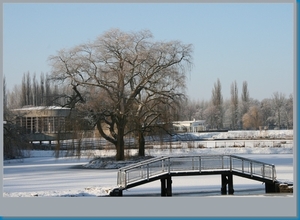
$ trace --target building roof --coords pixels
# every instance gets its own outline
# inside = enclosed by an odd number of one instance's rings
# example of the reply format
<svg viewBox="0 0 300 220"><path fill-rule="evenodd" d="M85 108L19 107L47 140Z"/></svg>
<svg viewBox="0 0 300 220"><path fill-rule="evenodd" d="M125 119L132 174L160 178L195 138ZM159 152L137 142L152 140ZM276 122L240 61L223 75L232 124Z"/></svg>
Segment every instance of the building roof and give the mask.
<svg viewBox="0 0 300 220"><path fill-rule="evenodd" d="M205 122L205 120L194 120L192 121L175 121L174 120L173 125L184 126L192 126L203 125Z"/></svg>
<svg viewBox="0 0 300 220"><path fill-rule="evenodd" d="M39 110L60 110L58 109L70 110L70 108L63 107L59 106L24 106L21 108L17 109L13 109L14 111L18 111L25 110L23 111Z"/></svg>
<svg viewBox="0 0 300 220"><path fill-rule="evenodd" d="M67 108L58 106L24 106L23 108L17 109L13 109L12 111L20 116L25 117L56 117L54 116L60 117L64 117L69 116L71 112L71 108Z"/></svg>

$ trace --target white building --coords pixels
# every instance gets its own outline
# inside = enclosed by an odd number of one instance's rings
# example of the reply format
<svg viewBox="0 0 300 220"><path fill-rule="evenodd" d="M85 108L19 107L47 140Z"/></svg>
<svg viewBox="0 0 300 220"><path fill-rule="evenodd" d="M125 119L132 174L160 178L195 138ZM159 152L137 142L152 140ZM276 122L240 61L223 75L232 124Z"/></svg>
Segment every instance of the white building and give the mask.
<svg viewBox="0 0 300 220"><path fill-rule="evenodd" d="M178 133L187 132L197 132L204 131L206 130L205 121L206 120L195 120L195 119L192 121L174 121L173 124L174 131Z"/></svg>
<svg viewBox="0 0 300 220"><path fill-rule="evenodd" d="M42 106L34 107L29 106L18 109L13 109L12 112L14 116L13 122L19 127L24 129L24 131L28 136L29 140L33 141L56 140L58 137L58 133L60 139L68 139L72 136L71 134L72 126L70 126L72 120L70 119L71 109L69 108L65 108L54 106Z"/></svg>

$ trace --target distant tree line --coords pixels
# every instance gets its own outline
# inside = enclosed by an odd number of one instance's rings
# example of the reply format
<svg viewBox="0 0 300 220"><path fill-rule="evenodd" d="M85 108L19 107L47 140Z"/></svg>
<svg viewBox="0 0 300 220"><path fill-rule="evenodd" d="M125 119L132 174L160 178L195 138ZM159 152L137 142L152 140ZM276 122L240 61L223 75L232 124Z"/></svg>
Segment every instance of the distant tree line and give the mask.
<svg viewBox="0 0 300 220"><path fill-rule="evenodd" d="M67 103L67 100L65 100L65 96L62 97L62 95L65 91L64 88L58 88L58 86L51 78L48 74L41 73L38 80L35 73L32 74L29 72L23 74L21 85L15 85L11 91L7 90L5 85L4 87L5 91L4 96L4 107L9 107L7 108L12 109L19 108L25 106L44 106L59 105L63 105ZM5 77L4 79L4 85L5 83Z"/></svg>
<svg viewBox="0 0 300 220"><path fill-rule="evenodd" d="M270 98L265 98L261 101L250 98L247 81L243 82L241 94L239 98L237 85L236 81L232 82L230 91L231 97L227 100L223 100L221 92L221 84L219 78L212 89L212 95L210 100L195 101L187 100L180 110L182 120L186 120L201 119L206 120L207 129L226 129L231 130L254 129L293 129L293 95L291 94L287 97L283 94L275 91Z"/></svg>
<svg viewBox="0 0 300 220"><path fill-rule="evenodd" d="M230 89L231 98L227 100L223 100L221 83L218 78L217 81L213 86L211 100L196 101L188 99L183 100L177 103L176 110L173 110L174 119L183 120L194 120L192 119L206 120L207 129L228 129L232 130L268 128L269 129L279 129L283 128L288 129L293 129L293 96L291 93L288 97L284 94L275 91L270 98L265 98L261 101L250 98L247 81L243 82L241 94L239 95L236 81L232 82ZM29 105L36 106L52 106L50 105L73 107L77 101L76 94L68 85L60 85L58 91L58 86L56 82L50 79L50 75L41 73L40 78L38 82L34 73L32 77L29 72L23 75L21 86L16 84L11 92L6 89L5 77L3 83L3 91L4 97L3 102L4 110L18 108ZM140 108L139 113L135 116L136 120L144 120L137 118L138 114L143 115ZM144 123L144 130L150 130L145 127L146 123ZM151 104L155 105L153 99Z"/></svg>

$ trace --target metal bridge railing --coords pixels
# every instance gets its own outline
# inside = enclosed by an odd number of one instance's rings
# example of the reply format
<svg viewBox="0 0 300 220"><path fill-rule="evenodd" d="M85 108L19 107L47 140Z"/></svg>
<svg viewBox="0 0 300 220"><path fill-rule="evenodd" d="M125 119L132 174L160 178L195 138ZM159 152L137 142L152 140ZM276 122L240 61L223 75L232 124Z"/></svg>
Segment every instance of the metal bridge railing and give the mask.
<svg viewBox="0 0 300 220"><path fill-rule="evenodd" d="M257 176L275 181L276 179L276 174L275 165L271 164L269 164L253 160L237 156L231 156L232 166L232 170L238 171L242 173L248 174L252 176L254 175Z"/></svg>
<svg viewBox="0 0 300 220"><path fill-rule="evenodd" d="M148 180L153 177L160 175L169 173L190 172L216 171L235 171L253 176L257 176L274 181L276 180L276 173L274 165L261 162L237 156L231 155L203 155L201 156L182 156L164 157L154 158L124 167L119 169L117 183L119 187L126 188L128 184L144 180Z"/></svg>

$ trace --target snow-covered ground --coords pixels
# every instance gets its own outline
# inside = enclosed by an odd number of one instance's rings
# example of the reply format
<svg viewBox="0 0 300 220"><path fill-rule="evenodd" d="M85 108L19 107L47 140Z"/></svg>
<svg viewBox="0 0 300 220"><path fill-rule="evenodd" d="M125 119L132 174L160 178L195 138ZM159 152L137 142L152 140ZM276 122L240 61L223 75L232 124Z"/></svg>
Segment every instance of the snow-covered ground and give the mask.
<svg viewBox="0 0 300 220"><path fill-rule="evenodd" d="M240 139L238 140L245 139L288 139L293 137L293 130L250 130L246 131L234 131L222 132L196 133L192 133L202 138L223 139Z"/></svg>
<svg viewBox="0 0 300 220"><path fill-rule="evenodd" d="M102 158L115 155L115 150L101 150L89 152L85 155L92 155L101 158L93 162L90 162L93 158L86 156L80 158L70 157L55 158L52 151L31 151L28 158L13 160L5 160L3 170L3 197L91 197L104 196L108 195L110 189L116 186L117 178L117 168L131 162L122 163L122 164L105 160L105 166ZM146 150L147 156L178 155L228 154L239 155L248 158L272 164L276 166L277 179L282 181L293 182L293 148L292 139L279 146L255 145L256 141L252 140L252 145L244 144L244 147L233 147L216 144L202 148L195 147L202 143L196 138L192 147L186 142L181 142L181 147L176 146L175 142L171 148L158 146L154 146ZM205 176L179 177L173 178L173 196L212 196L220 195L220 189L221 179L219 175L214 176ZM264 185L260 182L238 177L234 177L234 181L235 196L243 195L252 196L262 196L264 193ZM189 134L195 136L206 135L206 138L219 139L245 139L244 137L255 139L260 139L261 131L248 131L246 132L223 132L211 134ZM159 196L160 190L160 182L156 181L141 186L124 191L124 196L141 196L148 195ZM286 140L292 138L293 131L268 131L268 134L264 133L264 139L277 139ZM136 150L128 150L127 154L132 155L136 154Z"/></svg>

